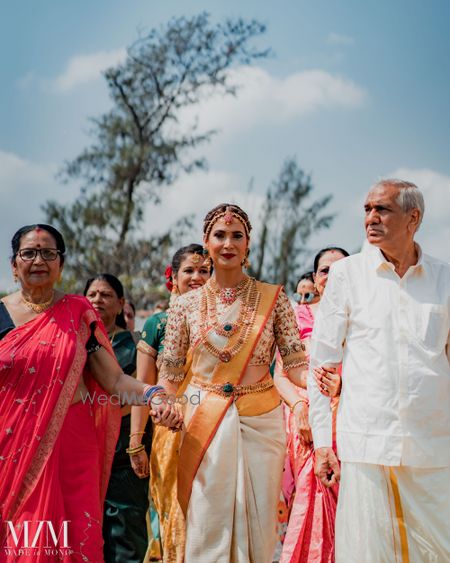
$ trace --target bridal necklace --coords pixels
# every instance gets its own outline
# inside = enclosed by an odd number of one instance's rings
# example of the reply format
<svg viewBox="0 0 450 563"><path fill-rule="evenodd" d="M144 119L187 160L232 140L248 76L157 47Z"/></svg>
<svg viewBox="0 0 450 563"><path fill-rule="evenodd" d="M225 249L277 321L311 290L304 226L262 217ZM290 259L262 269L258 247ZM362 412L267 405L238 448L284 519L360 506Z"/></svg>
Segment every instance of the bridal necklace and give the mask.
<svg viewBox="0 0 450 563"><path fill-rule="evenodd" d="M39 314L46 310L47 309L52 305L54 297L54 291L53 289L50 299L46 301L39 303L34 303L28 300L22 295L21 297L24 304L35 313Z"/></svg>
<svg viewBox="0 0 450 563"><path fill-rule="evenodd" d="M226 292L218 286L214 280L210 280L204 286L200 302L201 334L201 339L206 349L222 362L228 362L239 352L250 336L255 320L260 295L257 288L255 279L247 277L234 288L226 288ZM232 298L232 304L237 298L241 296L241 301L238 316L235 322L220 323L218 319L216 299L227 305ZM222 349L217 347L208 340L208 333L210 328L219 335L229 338L234 335L239 335L233 345L227 345Z"/></svg>

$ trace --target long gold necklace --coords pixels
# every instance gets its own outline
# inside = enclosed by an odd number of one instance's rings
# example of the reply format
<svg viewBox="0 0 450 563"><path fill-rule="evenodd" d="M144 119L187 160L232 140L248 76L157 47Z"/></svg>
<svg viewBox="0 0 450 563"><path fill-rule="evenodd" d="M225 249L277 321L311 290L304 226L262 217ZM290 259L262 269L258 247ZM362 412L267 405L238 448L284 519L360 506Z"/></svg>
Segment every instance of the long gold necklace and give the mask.
<svg viewBox="0 0 450 563"><path fill-rule="evenodd" d="M40 314L51 306L54 298L54 291L53 289L50 299L44 302L38 303L34 303L30 301L29 301L22 295L21 297L24 304L33 311L38 314Z"/></svg>
<svg viewBox="0 0 450 563"><path fill-rule="evenodd" d="M212 354L217 357L223 362L228 362L237 354L248 339L254 324L257 309L260 297L256 284L256 280L252 278L246 278L239 289L239 293L242 297L237 321L233 324L228 322L224 324L219 323L217 313L216 301L217 295L217 289L208 282L203 288L200 305L201 329L201 340L206 349ZM218 348L208 340L208 333L210 328L220 335L228 337L234 334L239 334L234 344L226 346L222 349Z"/></svg>

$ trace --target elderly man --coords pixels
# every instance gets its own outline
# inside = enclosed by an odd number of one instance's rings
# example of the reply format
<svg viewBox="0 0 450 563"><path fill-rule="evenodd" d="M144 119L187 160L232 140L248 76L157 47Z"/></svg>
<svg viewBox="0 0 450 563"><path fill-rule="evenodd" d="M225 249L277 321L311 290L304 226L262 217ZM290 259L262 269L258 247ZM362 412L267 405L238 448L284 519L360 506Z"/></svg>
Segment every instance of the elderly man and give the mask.
<svg viewBox="0 0 450 563"><path fill-rule="evenodd" d="M326 388L327 372L342 361L343 382L337 422L337 445L341 468L332 447L332 420L329 398L321 393L310 372L308 381L310 404L310 418L316 454L316 474L326 486L341 480L336 522L336 561L340 563L450 562L450 365L449 325L450 313L450 266L423 253L414 238L424 213L423 195L413 183L390 179L379 182L370 190L365 203L365 225L368 244L362 252L334 264L316 319L311 346L311 366L318 368Z"/></svg>

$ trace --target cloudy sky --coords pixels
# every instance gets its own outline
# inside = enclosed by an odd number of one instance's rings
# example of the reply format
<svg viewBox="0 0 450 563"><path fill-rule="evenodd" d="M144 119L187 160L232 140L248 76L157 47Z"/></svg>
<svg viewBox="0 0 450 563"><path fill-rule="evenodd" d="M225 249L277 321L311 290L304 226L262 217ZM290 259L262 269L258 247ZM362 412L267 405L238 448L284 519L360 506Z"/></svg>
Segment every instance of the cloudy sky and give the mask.
<svg viewBox="0 0 450 563"><path fill-rule="evenodd" d="M126 48L140 32L161 24L173 16L190 15L207 9L216 20L229 16L257 17L269 27L265 40L275 55L257 67L235 69L233 78L241 87L238 98L213 98L200 108L200 122L205 128L216 127L222 131L203 152L209 162L209 171L181 178L167 190L161 207L148 209L145 230L160 230L180 216L194 211L200 219L211 206L228 199L247 207L256 222L258 205L270 181L275 178L285 157L296 156L300 166L312 175L316 196L334 194L331 209L338 214L333 227L311 241L315 247L331 243L355 250L363 240L362 205L366 189L380 177L395 176L417 182L425 194L427 211L418 239L430 253L450 262L450 141L450 41L448 30L450 3L445 0L382 0L377 2L308 0L246 1L105 0L68 2L25 0L21 2L3 2L0 23L0 45L2 61L2 85L0 93L0 289L12 288L8 262L10 236L20 225L44 219L39 207L49 198L71 203L78 194L77 186L60 185L54 176L64 160L74 158L88 143L89 118L109 109L108 96L101 71L124 59ZM252 194L247 193L250 180L254 181Z"/></svg>

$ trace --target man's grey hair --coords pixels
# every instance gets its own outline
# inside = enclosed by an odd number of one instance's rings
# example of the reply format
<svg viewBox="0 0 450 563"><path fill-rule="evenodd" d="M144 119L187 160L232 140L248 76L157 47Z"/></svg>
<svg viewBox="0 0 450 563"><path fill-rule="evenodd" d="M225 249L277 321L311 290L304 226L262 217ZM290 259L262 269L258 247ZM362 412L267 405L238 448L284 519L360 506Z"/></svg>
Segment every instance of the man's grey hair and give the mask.
<svg viewBox="0 0 450 563"><path fill-rule="evenodd" d="M414 183L398 179L383 179L372 186L371 190L377 187L393 186L399 189L399 193L396 202L402 209L406 213L414 209L418 209L420 213L419 221L417 227L418 230L422 221L425 209L424 197L421 191Z"/></svg>

